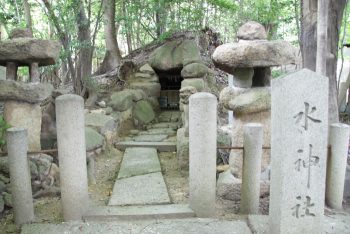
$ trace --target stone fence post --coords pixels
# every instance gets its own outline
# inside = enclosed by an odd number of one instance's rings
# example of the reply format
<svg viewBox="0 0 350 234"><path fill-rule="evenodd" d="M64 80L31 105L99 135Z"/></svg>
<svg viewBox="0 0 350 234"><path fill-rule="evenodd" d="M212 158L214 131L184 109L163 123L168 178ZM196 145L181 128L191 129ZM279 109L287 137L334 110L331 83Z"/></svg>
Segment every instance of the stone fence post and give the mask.
<svg viewBox="0 0 350 234"><path fill-rule="evenodd" d="M189 182L190 202L190 206L194 211L198 217L212 217L215 213L216 185L216 151L217 145L216 141L217 131L217 100L215 96L209 93L200 92L190 96L189 101L189 156L190 160L189 171Z"/></svg>
<svg viewBox="0 0 350 234"><path fill-rule="evenodd" d="M22 128L9 128L6 134L9 166L11 187L13 207L14 209L14 217L16 225L19 225L32 222L35 218L31 184L30 172L27 154L28 147L27 138L27 131Z"/></svg>
<svg viewBox="0 0 350 234"><path fill-rule="evenodd" d="M244 150L242 182L241 195L241 201L240 212L244 214L258 214L259 212L260 183L261 167L262 152L263 136L263 125L258 123L251 123L245 125L243 129L244 133L243 135L244 139Z"/></svg>
<svg viewBox="0 0 350 234"><path fill-rule="evenodd" d="M330 129L330 141L331 149L330 154L328 157L327 178L326 183L326 202L331 208L338 209L342 209L342 205L344 189L344 185L346 169L348 153L349 143L350 126L345 124L335 123L337 124L331 124Z"/></svg>
<svg viewBox="0 0 350 234"><path fill-rule="evenodd" d="M84 99L78 95L68 94L60 96L56 100L56 116L58 149L58 153L60 166L60 172L61 194L63 210L64 221L81 220L83 215L88 208L88 192L87 171L87 167L85 139L84 114Z"/></svg>

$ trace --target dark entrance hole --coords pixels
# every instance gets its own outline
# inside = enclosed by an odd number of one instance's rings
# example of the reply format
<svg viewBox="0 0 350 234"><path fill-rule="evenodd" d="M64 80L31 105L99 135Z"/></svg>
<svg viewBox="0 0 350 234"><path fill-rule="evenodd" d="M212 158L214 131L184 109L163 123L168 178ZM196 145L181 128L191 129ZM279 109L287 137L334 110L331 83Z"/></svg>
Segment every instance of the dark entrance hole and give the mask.
<svg viewBox="0 0 350 234"><path fill-rule="evenodd" d="M178 68L180 69L175 69L168 71L156 71L159 77L159 81L161 86L161 93L159 99L160 108L164 110L178 110L179 108L179 102L180 100L179 95L179 91L181 88L181 82L183 79L181 76L181 72L182 68Z"/></svg>

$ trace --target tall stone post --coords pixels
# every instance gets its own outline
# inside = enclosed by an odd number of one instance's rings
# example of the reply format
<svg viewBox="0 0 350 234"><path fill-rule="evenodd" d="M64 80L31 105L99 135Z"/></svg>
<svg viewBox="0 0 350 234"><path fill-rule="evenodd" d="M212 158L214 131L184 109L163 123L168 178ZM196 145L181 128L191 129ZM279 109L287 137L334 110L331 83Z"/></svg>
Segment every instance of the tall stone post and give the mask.
<svg viewBox="0 0 350 234"><path fill-rule="evenodd" d="M217 133L217 100L215 96L209 93L200 92L190 96L189 101L189 155L190 161L189 176L190 206L194 211L198 217L212 217L215 213L216 185L216 149L217 145L216 141Z"/></svg>
<svg viewBox="0 0 350 234"><path fill-rule="evenodd" d="M245 125L243 129L244 133L243 135L244 139L244 155L242 180L241 199L241 208L240 212L244 214L258 214L259 212L260 181L261 169L262 150L263 136L263 128L262 124L256 123L251 123Z"/></svg>
<svg viewBox="0 0 350 234"><path fill-rule="evenodd" d="M330 137L329 137L331 148L330 154L328 158L327 176L326 185L326 202L331 208L338 209L342 209L342 205L344 189L344 185L346 169L348 153L349 143L350 126L345 124L335 123L337 124L331 124L330 129Z"/></svg>
<svg viewBox="0 0 350 234"><path fill-rule="evenodd" d="M11 128L7 130L7 143L8 157L10 176L11 187L12 195L12 199L14 211L14 215L15 223L19 225L27 223L34 221L34 207L33 203L31 183L30 172L28 161L27 152L28 147L27 140L27 131L22 128Z"/></svg>
<svg viewBox="0 0 350 234"><path fill-rule="evenodd" d="M16 80L17 78L17 70L18 68L16 63L12 62L7 62L6 65L6 79L9 80Z"/></svg>
<svg viewBox="0 0 350 234"><path fill-rule="evenodd" d="M63 210L64 221L80 220L88 207L88 192L87 169L85 138L84 115L84 103L83 98L77 95L68 94L60 96L56 100L56 109L58 152L60 167L60 173L61 193Z"/></svg>
<svg viewBox="0 0 350 234"><path fill-rule="evenodd" d="M231 127L233 124L234 119L233 115L233 111L231 110L229 110L228 113L228 122ZM233 87L233 75L229 74L231 75L228 75L228 83L229 87Z"/></svg>

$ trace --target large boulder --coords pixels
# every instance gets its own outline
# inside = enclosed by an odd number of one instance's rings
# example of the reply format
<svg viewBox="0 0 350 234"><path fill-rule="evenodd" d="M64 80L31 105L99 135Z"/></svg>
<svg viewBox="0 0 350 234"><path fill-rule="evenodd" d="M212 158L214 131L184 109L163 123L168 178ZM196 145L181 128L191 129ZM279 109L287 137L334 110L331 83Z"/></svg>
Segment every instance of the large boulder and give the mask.
<svg viewBox="0 0 350 234"><path fill-rule="evenodd" d="M34 62L38 63L40 67L41 66L53 65L56 63L56 59L58 58L61 47L60 43L56 41L36 39L32 38L24 37L26 38L17 38L0 42L0 65L5 66L7 62L14 62L21 66L25 65L26 66Z"/></svg>
<svg viewBox="0 0 350 234"><path fill-rule="evenodd" d="M107 132L108 131L115 131L116 127L116 123L114 119L112 117L97 113L90 113L85 115L85 125L90 127L94 128L99 131L99 133L103 134Z"/></svg>
<svg viewBox="0 0 350 234"><path fill-rule="evenodd" d="M112 107L114 110L119 111L125 111L131 107L132 107L133 103L133 93L128 90L123 90L114 93L111 95L111 99L108 105Z"/></svg>
<svg viewBox="0 0 350 234"><path fill-rule="evenodd" d="M147 82L134 82L130 84L129 88L132 89L140 90L140 89L144 91L145 92L147 96L152 97L160 97L161 86L159 83Z"/></svg>
<svg viewBox="0 0 350 234"><path fill-rule="evenodd" d="M181 74L181 76L184 78L200 78L205 77L208 72L208 67L201 63L192 63L187 65L182 69Z"/></svg>
<svg viewBox="0 0 350 234"><path fill-rule="evenodd" d="M198 78L193 78L191 79L184 79L181 83L181 89L185 88L186 87L194 87L198 92L202 92L205 88L205 84L204 79Z"/></svg>
<svg viewBox="0 0 350 234"><path fill-rule="evenodd" d="M195 62L200 62L201 60L199 49L196 44L193 40L175 40L166 43L160 47L155 50L150 56L149 62L151 67L157 70L163 71L167 71L176 69L180 69L186 65Z"/></svg>
<svg viewBox="0 0 350 234"><path fill-rule="evenodd" d="M153 109L150 103L144 100L140 100L142 101L137 102L135 106L133 108L133 116L136 121L137 121L138 125L143 125L151 122L155 118L155 114Z"/></svg>
<svg viewBox="0 0 350 234"><path fill-rule="evenodd" d="M95 149L100 148L103 146L104 142L104 137L95 130L89 127L85 127L85 135L86 147L86 151L94 150Z"/></svg>
<svg viewBox="0 0 350 234"><path fill-rule="evenodd" d="M246 42L234 43L230 43L224 44L216 48L212 56L214 64L219 68L231 74L233 74L235 68L262 67L281 66L279 65L295 64L296 60L296 48L288 42L282 41L244 41Z"/></svg>
<svg viewBox="0 0 350 234"><path fill-rule="evenodd" d="M257 22L253 21L250 21L244 24L238 29L237 36L238 39L247 40L266 40L267 38L267 34L265 29L264 26Z"/></svg>
<svg viewBox="0 0 350 234"><path fill-rule="evenodd" d="M16 101L21 101L29 103L39 103L51 96L54 88L51 84L45 83L30 83L18 82L10 80L0 80L0 100L3 101L13 100ZM1 45L0 48L1 51Z"/></svg>

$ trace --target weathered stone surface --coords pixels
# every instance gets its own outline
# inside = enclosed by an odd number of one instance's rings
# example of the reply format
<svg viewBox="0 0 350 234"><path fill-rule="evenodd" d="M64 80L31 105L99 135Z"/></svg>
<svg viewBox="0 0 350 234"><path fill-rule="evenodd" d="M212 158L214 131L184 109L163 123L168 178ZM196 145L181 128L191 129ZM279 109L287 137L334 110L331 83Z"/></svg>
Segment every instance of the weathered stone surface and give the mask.
<svg viewBox="0 0 350 234"><path fill-rule="evenodd" d="M22 229L22 234L46 234L69 233L85 233L124 234L152 234L156 233L165 234L193 234L197 233L206 234L221 234L225 233L238 234L252 234L246 223L241 221L225 221L214 219L189 219L181 220L177 219L160 221L158 220L149 220L134 222L109 222L105 223L97 222L89 222L53 224L35 224L25 225Z"/></svg>
<svg viewBox="0 0 350 234"><path fill-rule="evenodd" d="M149 74L151 75L155 74L155 72L151 66L147 63L145 64L144 65L140 67L139 71L143 73Z"/></svg>
<svg viewBox="0 0 350 234"><path fill-rule="evenodd" d="M161 142L165 140L168 136L169 135L139 135L141 136L137 136L133 138L135 140L133 141L140 142Z"/></svg>
<svg viewBox="0 0 350 234"><path fill-rule="evenodd" d="M111 96L111 100L109 103L109 104L114 110L119 111L125 111L131 107L133 103L133 93L128 90L124 90L113 93Z"/></svg>
<svg viewBox="0 0 350 234"><path fill-rule="evenodd" d="M40 136L41 132L41 128L42 114L40 104L32 104L23 102L13 101L6 101L4 108L4 117L7 123L14 127L18 127L22 128L27 129L28 139L28 151L36 151L41 150Z"/></svg>
<svg viewBox="0 0 350 234"><path fill-rule="evenodd" d="M171 41L166 43L162 46L156 49L150 56L149 62L152 68L157 70L166 71L174 69L180 69L184 66L192 62L200 62L201 60L198 47L195 42L191 40L178 41L174 40L176 41Z"/></svg>
<svg viewBox="0 0 350 234"><path fill-rule="evenodd" d="M56 63L56 59L58 58L61 47L61 44L56 41L44 40L29 38L17 38L12 40L0 41L0 66L6 66L6 62L15 62L20 66L24 65L28 65L34 62L39 63L39 66L43 66L52 65Z"/></svg>
<svg viewBox="0 0 350 234"><path fill-rule="evenodd" d="M181 83L181 89L185 87L187 87L191 86L195 88L198 92L202 92L204 90L205 86L205 84L204 79L198 78L193 78L191 79L184 79Z"/></svg>
<svg viewBox="0 0 350 234"><path fill-rule="evenodd" d="M127 178L135 176L143 175L156 172L161 172L160 163L158 157L156 148L143 148L139 147L135 148L129 147L131 148L127 148L124 154L120 169L118 175L118 179Z"/></svg>
<svg viewBox="0 0 350 234"><path fill-rule="evenodd" d="M271 132L271 115L270 111L264 111L262 112L254 113L247 115L243 115L235 117L234 124L231 126L232 134L231 133L232 146L236 146L243 147L243 125L250 123L260 123L264 126L263 133L263 146L270 146ZM242 172L243 158L243 150L231 150L230 155L229 162L232 174L241 179ZM262 159L261 170L263 171L267 168L270 163L270 149L263 149L263 155Z"/></svg>
<svg viewBox="0 0 350 234"><path fill-rule="evenodd" d="M155 114L153 109L151 105L146 101L142 100L142 101L137 102L133 109L133 118L137 120L139 125L147 124L148 123L155 119Z"/></svg>
<svg viewBox="0 0 350 234"><path fill-rule="evenodd" d="M31 103L39 103L51 96L53 89L53 85L46 83L30 83L18 82L10 80L0 80L0 100L6 101L11 100L19 101Z"/></svg>
<svg viewBox="0 0 350 234"><path fill-rule="evenodd" d="M140 147L144 148L146 147L155 148L160 152L175 152L176 150L176 143L174 142L143 142L127 141L123 141L125 142L120 142L115 145L117 149L122 150L124 150L129 147Z"/></svg>
<svg viewBox="0 0 350 234"><path fill-rule="evenodd" d="M86 150L88 151L102 147L104 143L104 137L98 133L98 132L91 128L87 127L85 128L85 132Z"/></svg>
<svg viewBox="0 0 350 234"><path fill-rule="evenodd" d="M233 84L235 87L246 88L251 88L252 86L254 73L254 69L252 68L236 68L233 73Z"/></svg>
<svg viewBox="0 0 350 234"><path fill-rule="evenodd" d="M247 40L266 40L267 38L267 34L265 29L264 26L257 22L253 21L248 21L248 22L244 24L238 29L237 36L238 39Z"/></svg>
<svg viewBox="0 0 350 234"><path fill-rule="evenodd" d="M287 42L283 41L246 41L248 42L234 43L228 43L217 47L215 51L212 56L214 64L219 68L231 74L233 74L234 69L238 67L242 68L253 67L267 67L291 64L294 64L296 60L296 50L294 46Z"/></svg>
<svg viewBox="0 0 350 234"><path fill-rule="evenodd" d="M180 168L185 170L189 170L189 138L185 136L185 129L183 128L181 128L177 130L176 149L178 163Z"/></svg>
<svg viewBox="0 0 350 234"><path fill-rule="evenodd" d="M208 72L208 67L201 63L192 63L187 65L182 69L181 74L181 76L186 79L187 78L201 78L205 76Z"/></svg>
<svg viewBox="0 0 350 234"><path fill-rule="evenodd" d="M6 67L4 67L0 66L0 80L6 80Z"/></svg>
<svg viewBox="0 0 350 234"><path fill-rule="evenodd" d="M322 233L325 195L325 183L327 156L328 112L328 78L306 69L272 80L272 105L271 124L272 128L271 141L271 187L269 217L270 233L311 233Z"/></svg>
<svg viewBox="0 0 350 234"><path fill-rule="evenodd" d="M140 89L144 91L149 97L159 97L160 95L160 93L161 87L159 83L149 82L134 82L130 84L130 88L133 89Z"/></svg>
<svg viewBox="0 0 350 234"><path fill-rule="evenodd" d="M228 109L233 111L235 116L242 115L246 115L248 114L261 112L270 110L271 106L271 93L270 88L266 87L262 88L258 88L248 89L243 93L234 98L228 102L225 106Z"/></svg>
<svg viewBox="0 0 350 234"><path fill-rule="evenodd" d="M10 39L19 38L32 38L33 36L31 31L27 28L17 28L13 29L10 33L9 37Z"/></svg>
<svg viewBox="0 0 350 234"><path fill-rule="evenodd" d="M170 203L170 200L165 183L161 172L154 173L126 178L117 180L114 186L112 195L109 202L109 205L142 205L161 204L165 204Z"/></svg>
<svg viewBox="0 0 350 234"><path fill-rule="evenodd" d="M90 113L85 115L85 125L96 129L102 134L103 134L108 131L113 131L117 128L115 120L111 117L103 114L94 113Z"/></svg>

